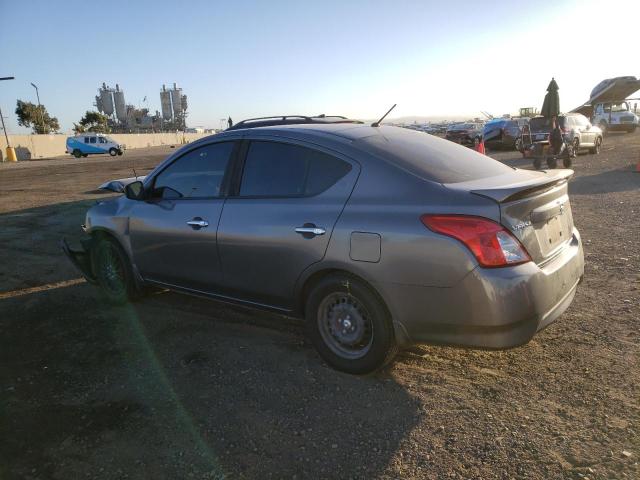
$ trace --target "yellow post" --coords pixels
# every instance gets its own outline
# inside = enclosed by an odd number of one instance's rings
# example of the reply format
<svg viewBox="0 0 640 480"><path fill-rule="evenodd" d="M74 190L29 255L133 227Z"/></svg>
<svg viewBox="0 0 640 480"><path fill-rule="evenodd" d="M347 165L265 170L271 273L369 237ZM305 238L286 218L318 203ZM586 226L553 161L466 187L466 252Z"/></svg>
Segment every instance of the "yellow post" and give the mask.
<svg viewBox="0 0 640 480"><path fill-rule="evenodd" d="M8 146L6 149L7 161L12 162L17 162L17 159L14 147Z"/></svg>

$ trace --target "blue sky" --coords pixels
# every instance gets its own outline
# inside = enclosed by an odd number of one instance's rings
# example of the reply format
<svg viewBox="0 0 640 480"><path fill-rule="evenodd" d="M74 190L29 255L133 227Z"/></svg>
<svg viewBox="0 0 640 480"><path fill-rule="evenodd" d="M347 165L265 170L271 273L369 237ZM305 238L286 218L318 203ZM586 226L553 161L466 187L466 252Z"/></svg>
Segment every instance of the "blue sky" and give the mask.
<svg viewBox="0 0 640 480"><path fill-rule="evenodd" d="M479 115L481 110L497 114L517 111L520 106L540 106L548 80L554 75L559 84L562 108L569 110L586 100L592 87L602 79L620 75L640 75L640 30L627 19L640 17L640 1L463 1L277 1L187 2L141 1L77 2L0 0L0 76L14 75L17 80L0 83L0 101L10 132L18 133L14 111L17 98L36 102L31 82L38 84L42 102L60 121L63 130L68 131L87 109L93 109L93 99L102 82L123 87L127 103L138 105L146 95L151 111L158 109L160 85L177 82L189 97L189 126L219 127L221 117L241 118L277 114L341 114L357 118L372 118L381 115L392 103L399 103L392 117L415 116Z"/></svg>

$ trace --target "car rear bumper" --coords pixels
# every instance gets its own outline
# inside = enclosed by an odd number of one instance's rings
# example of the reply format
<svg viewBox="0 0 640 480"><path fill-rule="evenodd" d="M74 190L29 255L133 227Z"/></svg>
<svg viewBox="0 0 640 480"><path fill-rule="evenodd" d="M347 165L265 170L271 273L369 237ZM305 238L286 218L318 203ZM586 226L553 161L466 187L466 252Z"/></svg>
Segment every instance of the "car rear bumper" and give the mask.
<svg viewBox="0 0 640 480"><path fill-rule="evenodd" d="M526 343L539 331L557 319L570 306L584 271L584 258L579 233L574 228L574 235L566 247L554 258L541 266L532 262L512 267L493 269L476 268L454 287L442 288L382 283L375 285L387 303L393 317L399 343L442 343L487 348L510 348Z"/></svg>

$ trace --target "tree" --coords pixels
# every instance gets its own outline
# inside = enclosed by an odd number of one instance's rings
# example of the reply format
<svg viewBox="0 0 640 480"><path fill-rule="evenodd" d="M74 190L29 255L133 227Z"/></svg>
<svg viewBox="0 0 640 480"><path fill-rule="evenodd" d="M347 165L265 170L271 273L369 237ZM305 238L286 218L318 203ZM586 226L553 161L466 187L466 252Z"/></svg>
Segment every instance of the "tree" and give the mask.
<svg viewBox="0 0 640 480"><path fill-rule="evenodd" d="M46 134L58 131L60 129L57 117L51 117L43 104L39 106L29 102L24 102L20 100L17 100L17 107L15 112L18 117L18 124L28 128L32 128L34 133L39 134Z"/></svg>
<svg viewBox="0 0 640 480"><path fill-rule="evenodd" d="M81 119L78 124L74 123L74 131L77 133L89 132L104 133L110 133L110 129L108 125L108 118L107 116L96 111L86 111L85 115Z"/></svg>

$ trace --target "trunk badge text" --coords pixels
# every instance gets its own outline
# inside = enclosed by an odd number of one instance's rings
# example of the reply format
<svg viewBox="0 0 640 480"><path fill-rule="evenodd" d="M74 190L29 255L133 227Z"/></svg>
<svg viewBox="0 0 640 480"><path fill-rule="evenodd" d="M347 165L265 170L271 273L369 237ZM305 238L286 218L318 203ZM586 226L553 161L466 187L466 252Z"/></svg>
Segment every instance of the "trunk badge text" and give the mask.
<svg viewBox="0 0 640 480"><path fill-rule="evenodd" d="M513 226L513 229L516 231L522 230L532 225L532 222L528 220L529 221L522 222L517 224Z"/></svg>

